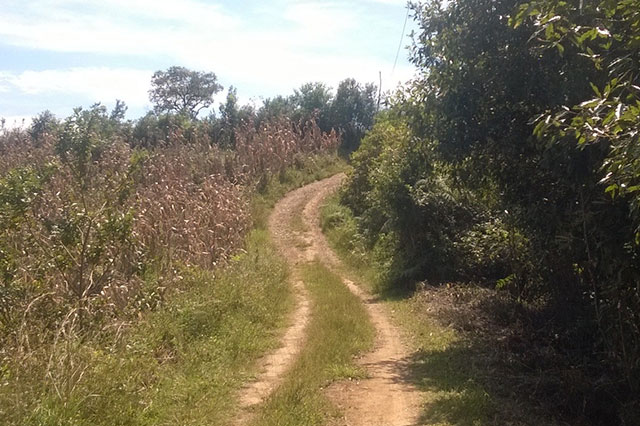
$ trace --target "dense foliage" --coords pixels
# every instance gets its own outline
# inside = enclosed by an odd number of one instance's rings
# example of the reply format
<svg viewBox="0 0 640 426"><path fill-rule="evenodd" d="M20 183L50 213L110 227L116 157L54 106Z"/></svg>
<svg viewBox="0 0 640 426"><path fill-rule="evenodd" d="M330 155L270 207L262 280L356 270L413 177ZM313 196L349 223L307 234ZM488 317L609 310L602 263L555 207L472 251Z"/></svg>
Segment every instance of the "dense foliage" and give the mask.
<svg viewBox="0 0 640 426"><path fill-rule="evenodd" d="M294 121L306 120L312 117L316 120L321 130L328 132L334 129L340 133L342 138L341 153L348 154L357 149L365 133L373 125L374 117L377 111L377 89L375 85L368 83L363 85L350 77L340 82L335 92L322 83L308 83L295 90L293 95L286 97L279 96L265 100L263 106L256 112L257 122L273 117L284 116L290 117Z"/></svg>
<svg viewBox="0 0 640 426"><path fill-rule="evenodd" d="M423 279L433 283L468 280L498 287L543 313L539 336L557 356L553 373L563 378L564 388L555 390L566 402L562 415L599 424L632 424L639 409L636 394L640 387L640 247L638 243L639 86L638 55L640 35L638 2L548 2L543 0L526 4L516 0L463 0L442 5L438 0L411 5L419 30L414 39L411 57L421 75L393 98L390 110L380 115L353 158L354 170L341 199L358 216L361 232L383 264L389 282L401 285ZM573 404L580 397L585 404Z"/></svg>
<svg viewBox="0 0 640 426"><path fill-rule="evenodd" d="M322 131L328 133L334 130L341 135L340 152L346 155L357 149L366 131L371 128L378 108L376 86L370 83L364 85L351 78L341 81L335 91L323 83L313 82L304 84L290 95L264 99L260 108L250 104L241 105L238 99L237 89L233 86L229 87L225 98L216 111L212 109L207 117L201 120L194 120L199 112L212 104L212 96L221 89L213 73L203 74L173 66L167 71L160 71L154 74L153 87L149 94L156 106L154 110L133 124L132 140L140 145L149 146L167 138L174 131L180 131L190 139L196 134L207 134L211 141L223 149L234 149L236 144L236 132L247 127L259 127L275 120L285 119L300 126L313 119ZM43 121L35 127L37 133L51 117L43 113L39 120Z"/></svg>

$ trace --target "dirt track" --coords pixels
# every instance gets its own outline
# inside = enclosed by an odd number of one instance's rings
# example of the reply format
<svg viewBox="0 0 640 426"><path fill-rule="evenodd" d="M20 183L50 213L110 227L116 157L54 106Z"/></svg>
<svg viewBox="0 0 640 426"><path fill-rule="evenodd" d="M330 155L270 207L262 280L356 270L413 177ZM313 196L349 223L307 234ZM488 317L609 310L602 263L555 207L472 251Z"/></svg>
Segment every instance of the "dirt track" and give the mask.
<svg viewBox="0 0 640 426"><path fill-rule="evenodd" d="M281 348L260 361L261 373L242 390L240 399L242 410L237 423L244 424L251 418L251 408L265 399L282 381L286 372L293 363L304 345L306 326L311 315L309 297L303 283L300 279L299 267L303 263L319 259L329 268L342 275L340 261L330 248L319 226L319 209L324 199L338 188L345 175L341 174L308 185L290 193L277 204L269 220L269 229L278 248L290 264L292 284L295 292L296 306L291 317L291 325L284 335ZM417 424L421 394L406 379L406 358L411 354L401 340L399 330L391 323L383 306L363 290L348 279L343 278L344 283L365 304L377 334L375 348L358 362L367 369L369 379L335 383L326 390L328 396L344 414L343 424L349 426L408 426Z"/></svg>

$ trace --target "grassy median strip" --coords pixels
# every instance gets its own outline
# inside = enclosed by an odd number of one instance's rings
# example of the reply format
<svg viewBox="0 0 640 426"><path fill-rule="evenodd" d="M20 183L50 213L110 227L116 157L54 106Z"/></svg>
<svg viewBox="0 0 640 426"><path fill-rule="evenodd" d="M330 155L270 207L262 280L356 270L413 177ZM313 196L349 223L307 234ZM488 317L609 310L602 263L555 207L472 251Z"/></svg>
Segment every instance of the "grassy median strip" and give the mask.
<svg viewBox="0 0 640 426"><path fill-rule="evenodd" d="M319 263L315 262L303 268L302 277L310 292L313 302L312 318L307 331L307 339L299 359L289 373L284 383L267 402L257 417L255 424L260 426L273 425L283 426L316 425L326 424L329 419L339 414L323 394L322 389L336 380L361 378L367 373L355 364L355 357L370 348L373 342L374 330L364 306L344 285L338 276Z"/></svg>

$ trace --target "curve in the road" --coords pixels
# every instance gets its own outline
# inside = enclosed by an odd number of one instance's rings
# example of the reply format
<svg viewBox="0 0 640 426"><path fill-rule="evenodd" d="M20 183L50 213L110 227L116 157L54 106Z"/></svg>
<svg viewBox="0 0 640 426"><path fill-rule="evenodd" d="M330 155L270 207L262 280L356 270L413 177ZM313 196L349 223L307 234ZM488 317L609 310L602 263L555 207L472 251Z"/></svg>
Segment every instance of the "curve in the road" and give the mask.
<svg viewBox="0 0 640 426"><path fill-rule="evenodd" d="M309 297L300 276L300 264L318 259L340 276L343 269L339 259L330 247L320 228L319 213L322 202L339 187L344 178L343 173L311 184L291 192L276 205L269 221L269 230L277 246L290 265L292 282L296 299L296 307L291 317L291 325L286 331L279 349L263 358L260 363L261 371L256 379L243 388L240 399L242 408L237 424L245 424L250 419L251 407L265 400L282 381L304 345L306 326L311 315ZM401 340L399 331L390 321L384 306L351 281L343 277L343 283L363 301L378 334L374 350L361 358L360 363L368 371L368 378L360 381L350 381L335 383L326 390L328 397L344 412L344 423L349 426L407 426L416 424L420 407L420 395L417 389L409 383L406 373L406 367L410 352ZM296 229L295 223L302 223L302 229ZM302 221L296 220L302 214Z"/></svg>

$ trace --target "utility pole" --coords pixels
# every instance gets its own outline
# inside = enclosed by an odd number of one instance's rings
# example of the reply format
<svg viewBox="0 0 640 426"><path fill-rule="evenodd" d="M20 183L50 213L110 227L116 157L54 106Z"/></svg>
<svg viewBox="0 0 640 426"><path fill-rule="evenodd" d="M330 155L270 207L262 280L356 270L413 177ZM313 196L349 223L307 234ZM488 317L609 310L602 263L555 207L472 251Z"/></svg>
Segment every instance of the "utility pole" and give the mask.
<svg viewBox="0 0 640 426"><path fill-rule="evenodd" d="M382 83L382 78L381 71L379 71L379 90L377 102L377 108L376 112L379 112L381 99Z"/></svg>

